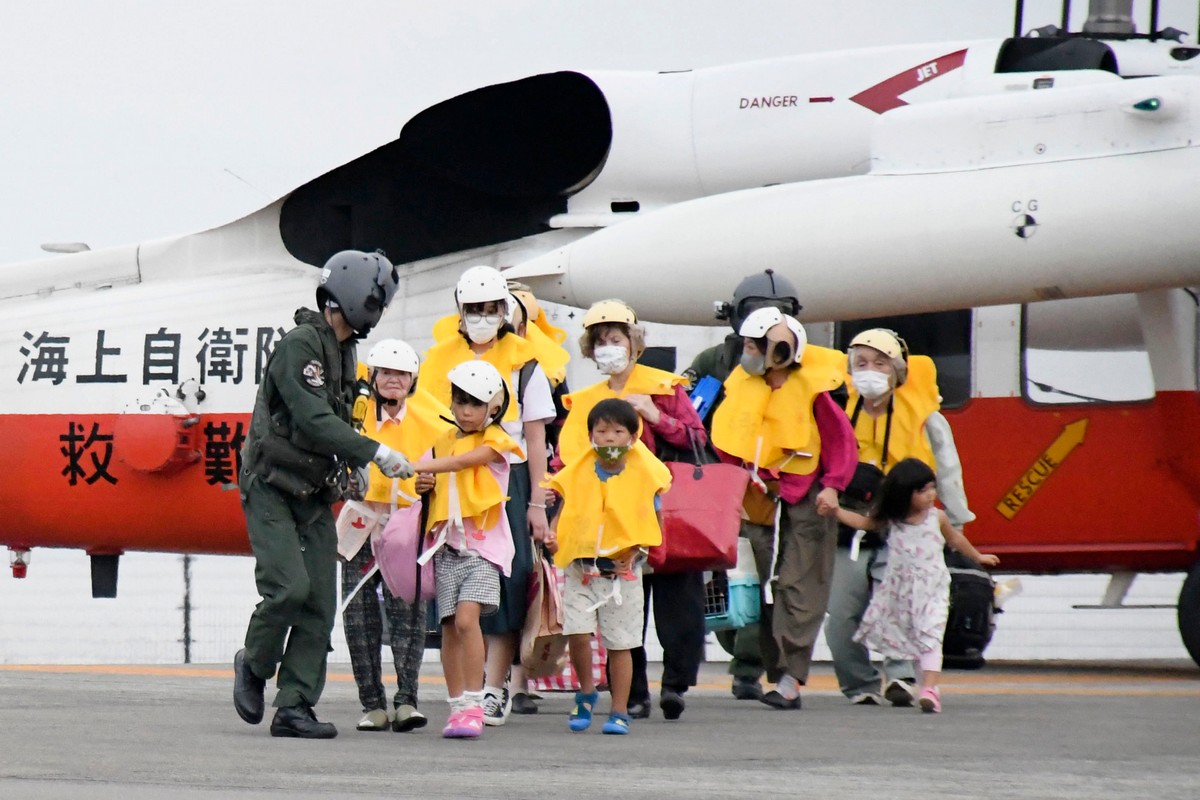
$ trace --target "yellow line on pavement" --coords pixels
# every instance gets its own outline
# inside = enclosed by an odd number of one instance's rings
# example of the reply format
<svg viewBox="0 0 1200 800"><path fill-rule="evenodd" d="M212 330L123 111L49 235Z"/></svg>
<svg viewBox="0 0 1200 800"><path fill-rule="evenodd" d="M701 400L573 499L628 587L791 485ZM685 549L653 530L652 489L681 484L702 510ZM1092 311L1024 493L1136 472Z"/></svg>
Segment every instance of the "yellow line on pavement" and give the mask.
<svg viewBox="0 0 1200 800"><path fill-rule="evenodd" d="M1131 670L1124 672L1047 672L995 673L987 671L965 673L957 672L944 673L941 682L950 694L1125 696L1169 696L1200 697L1200 675L1181 673L1177 675ZM23 665L0 665L0 672L155 677L233 679L231 667L208 666L104 665ZM833 675L816 675L811 677L804 691L836 694L839 688ZM697 685L697 691L728 692L729 682L708 680ZM353 682L353 676L350 672L330 671L327 678L330 682ZM419 682L426 685L440 685L443 679L436 675L422 675Z"/></svg>

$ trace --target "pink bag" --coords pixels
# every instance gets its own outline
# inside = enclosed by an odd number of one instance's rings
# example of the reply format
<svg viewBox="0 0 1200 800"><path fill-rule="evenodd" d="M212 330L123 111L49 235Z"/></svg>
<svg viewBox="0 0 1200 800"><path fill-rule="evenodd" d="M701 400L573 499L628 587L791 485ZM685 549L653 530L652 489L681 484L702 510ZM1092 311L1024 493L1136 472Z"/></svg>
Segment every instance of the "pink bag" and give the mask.
<svg viewBox="0 0 1200 800"><path fill-rule="evenodd" d="M412 604L418 595L418 585L420 599L427 600L437 597L433 559L429 559L418 571L417 560L423 549L425 537L421 534L424 527L423 501L419 500L412 505L398 509L392 513L383 529L373 541L374 554L381 576L392 595Z"/></svg>

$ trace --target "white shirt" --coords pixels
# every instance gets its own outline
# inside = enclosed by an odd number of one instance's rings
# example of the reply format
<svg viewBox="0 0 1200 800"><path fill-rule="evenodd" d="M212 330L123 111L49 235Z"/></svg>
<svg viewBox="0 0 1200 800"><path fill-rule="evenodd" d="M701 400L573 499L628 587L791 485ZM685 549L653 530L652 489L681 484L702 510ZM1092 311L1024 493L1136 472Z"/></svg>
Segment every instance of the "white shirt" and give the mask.
<svg viewBox="0 0 1200 800"><path fill-rule="evenodd" d="M535 364L524 392L519 401L518 421L502 422L502 427L517 443L524 454L527 446L524 430L524 423L540 421L549 423L556 417L556 409L553 401L551 384L540 365ZM512 372L510 384L515 392L519 392L519 369ZM510 463L526 463L527 457L509 453L507 457Z"/></svg>

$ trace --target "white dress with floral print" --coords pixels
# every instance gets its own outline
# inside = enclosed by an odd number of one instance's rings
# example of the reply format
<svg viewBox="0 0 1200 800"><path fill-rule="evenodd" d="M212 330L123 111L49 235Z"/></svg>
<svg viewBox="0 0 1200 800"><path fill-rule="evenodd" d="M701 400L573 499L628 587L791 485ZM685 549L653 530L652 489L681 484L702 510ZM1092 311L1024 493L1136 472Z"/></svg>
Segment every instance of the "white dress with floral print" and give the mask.
<svg viewBox="0 0 1200 800"><path fill-rule="evenodd" d="M926 653L940 650L948 617L950 574L944 559L945 540L941 531L938 510L933 507L921 523L894 522L889 525L887 564L883 580L873 591L872 598L854 638L885 658L915 659Z"/></svg>

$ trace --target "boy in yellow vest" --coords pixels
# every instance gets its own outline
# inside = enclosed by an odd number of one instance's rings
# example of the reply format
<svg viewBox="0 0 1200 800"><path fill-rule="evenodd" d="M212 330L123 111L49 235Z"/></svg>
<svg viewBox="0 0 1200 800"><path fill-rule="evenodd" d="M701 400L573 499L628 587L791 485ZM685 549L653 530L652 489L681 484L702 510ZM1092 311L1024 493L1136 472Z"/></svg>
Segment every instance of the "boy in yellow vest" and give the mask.
<svg viewBox="0 0 1200 800"><path fill-rule="evenodd" d="M628 702L632 677L632 649L642 645L644 614L641 570L647 548L662 542L661 517L658 496L670 487L670 472L638 438L639 420L637 412L626 401L612 397L598 402L588 414L587 425L592 447L548 480L549 486L563 498L563 506L548 544L555 552L555 564L566 571L563 632L569 637L570 655L581 685L568 724L573 732L588 729L598 697L592 674L590 637L597 629L609 656L611 712L601 732L620 736L629 732Z"/></svg>

